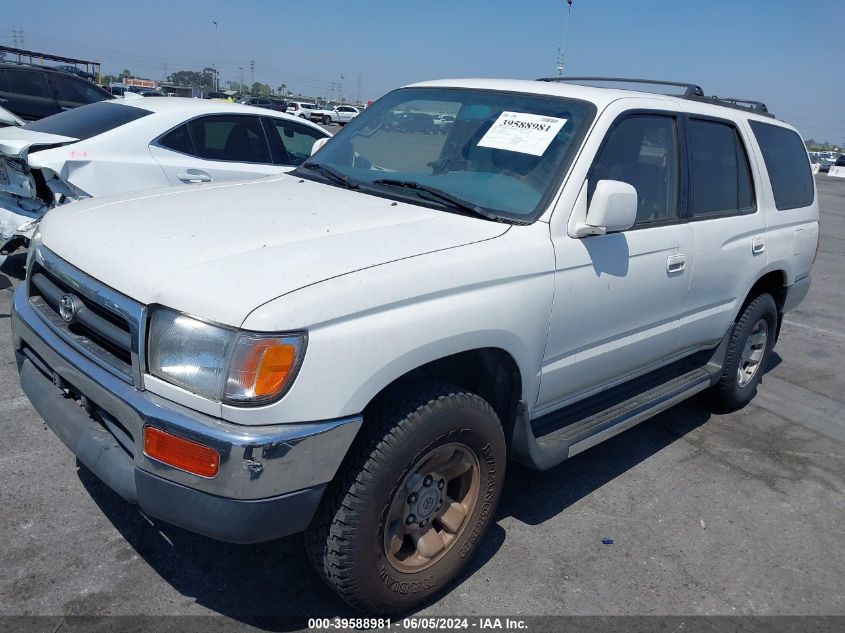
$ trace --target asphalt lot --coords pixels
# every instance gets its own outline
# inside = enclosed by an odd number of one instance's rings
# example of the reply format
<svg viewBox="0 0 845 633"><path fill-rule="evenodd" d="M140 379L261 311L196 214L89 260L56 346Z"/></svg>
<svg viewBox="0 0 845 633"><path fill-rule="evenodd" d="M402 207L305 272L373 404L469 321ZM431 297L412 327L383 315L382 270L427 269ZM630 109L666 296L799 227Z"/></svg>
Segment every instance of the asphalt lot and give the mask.
<svg viewBox="0 0 845 633"><path fill-rule="evenodd" d="M788 316L763 384L752 404L735 414L715 415L698 399L682 404L542 475L511 464L498 517L470 568L453 590L421 612L429 615L652 614L844 615L845 609L845 333L842 281L845 277L845 181L818 175L822 212L821 245L809 299ZM250 547L222 544L149 519L97 481L43 424L19 389L9 335L10 291L0 291L0 558L0 615L125 615L220 614L248 624L273 615L320 617L352 614L311 572L299 536ZM23 274L23 255L6 260L1 271L17 279ZM614 539L613 545L602 545L603 536Z"/></svg>

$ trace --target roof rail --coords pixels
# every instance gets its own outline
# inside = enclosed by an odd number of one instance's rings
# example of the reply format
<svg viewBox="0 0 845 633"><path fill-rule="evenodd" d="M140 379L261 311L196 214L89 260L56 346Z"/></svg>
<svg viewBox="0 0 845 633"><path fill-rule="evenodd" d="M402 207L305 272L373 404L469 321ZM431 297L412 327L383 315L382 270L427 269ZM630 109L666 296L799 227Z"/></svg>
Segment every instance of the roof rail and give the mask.
<svg viewBox="0 0 845 633"><path fill-rule="evenodd" d="M681 87L685 89L683 94L673 96L710 104L749 111L757 114L774 118L764 103L757 101L728 97L706 96L702 88L696 84L689 83L646 79L640 79L605 77L565 77L549 77L537 79L538 81L553 82L570 82L574 83L591 81L597 82L643 84Z"/></svg>
<svg viewBox="0 0 845 633"><path fill-rule="evenodd" d="M703 97L704 93L702 88L695 84L684 82L678 82L647 79L616 78L612 77L548 77L538 79L538 81L553 82L571 82L576 83L586 81L596 81L612 83L627 83L642 84L659 85L681 87L685 89L682 97Z"/></svg>
<svg viewBox="0 0 845 633"><path fill-rule="evenodd" d="M728 97L708 96L700 98L692 98L694 100L737 109L747 110L760 115L774 118L774 114L770 113L767 107L763 102Z"/></svg>

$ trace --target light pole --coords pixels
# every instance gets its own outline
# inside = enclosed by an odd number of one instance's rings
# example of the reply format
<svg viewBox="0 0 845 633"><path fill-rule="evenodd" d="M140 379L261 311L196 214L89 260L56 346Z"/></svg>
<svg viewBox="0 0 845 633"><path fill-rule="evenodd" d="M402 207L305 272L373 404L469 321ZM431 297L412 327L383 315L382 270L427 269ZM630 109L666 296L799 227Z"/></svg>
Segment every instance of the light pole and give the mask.
<svg viewBox="0 0 845 633"><path fill-rule="evenodd" d="M217 21L212 21L215 27L215 53L214 51L215 60L212 67L214 68L215 74L215 90L219 92L219 72L216 67L216 60L219 54L218 24Z"/></svg>

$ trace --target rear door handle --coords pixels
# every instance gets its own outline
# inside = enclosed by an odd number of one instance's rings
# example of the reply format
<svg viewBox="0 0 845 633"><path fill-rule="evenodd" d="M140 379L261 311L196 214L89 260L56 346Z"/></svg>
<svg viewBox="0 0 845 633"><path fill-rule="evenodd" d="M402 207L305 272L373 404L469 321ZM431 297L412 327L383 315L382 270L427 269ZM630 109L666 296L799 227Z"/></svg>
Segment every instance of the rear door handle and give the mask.
<svg viewBox="0 0 845 633"><path fill-rule="evenodd" d="M757 254L762 254L765 250L765 237L756 237L752 239L752 253L756 255Z"/></svg>
<svg viewBox="0 0 845 633"><path fill-rule="evenodd" d="M668 257L667 262L667 273L672 274L681 272L685 269L686 263L686 256L682 254L672 255L673 256Z"/></svg>
<svg viewBox="0 0 845 633"><path fill-rule="evenodd" d="M212 182L212 177L208 174L204 172L196 171L197 172L179 173L175 176L181 181L187 183L195 183Z"/></svg>

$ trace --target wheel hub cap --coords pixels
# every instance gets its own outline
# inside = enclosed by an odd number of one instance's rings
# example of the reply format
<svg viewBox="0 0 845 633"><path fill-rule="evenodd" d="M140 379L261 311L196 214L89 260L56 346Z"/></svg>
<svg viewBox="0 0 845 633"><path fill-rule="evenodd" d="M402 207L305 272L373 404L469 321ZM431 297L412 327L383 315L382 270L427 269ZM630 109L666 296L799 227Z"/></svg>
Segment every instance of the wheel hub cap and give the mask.
<svg viewBox="0 0 845 633"><path fill-rule="evenodd" d="M766 350L768 335L768 324L764 319L760 319L755 325L747 339L740 355L740 359L737 371L737 379L739 387L744 387L749 384L757 372Z"/></svg>
<svg viewBox="0 0 845 633"><path fill-rule="evenodd" d="M448 552L463 532L474 510L480 491L480 471L478 459L474 452L464 444L451 443L432 450L422 456L402 481L390 504L385 524L384 541L385 553L392 566L401 572L413 573L430 566Z"/></svg>

